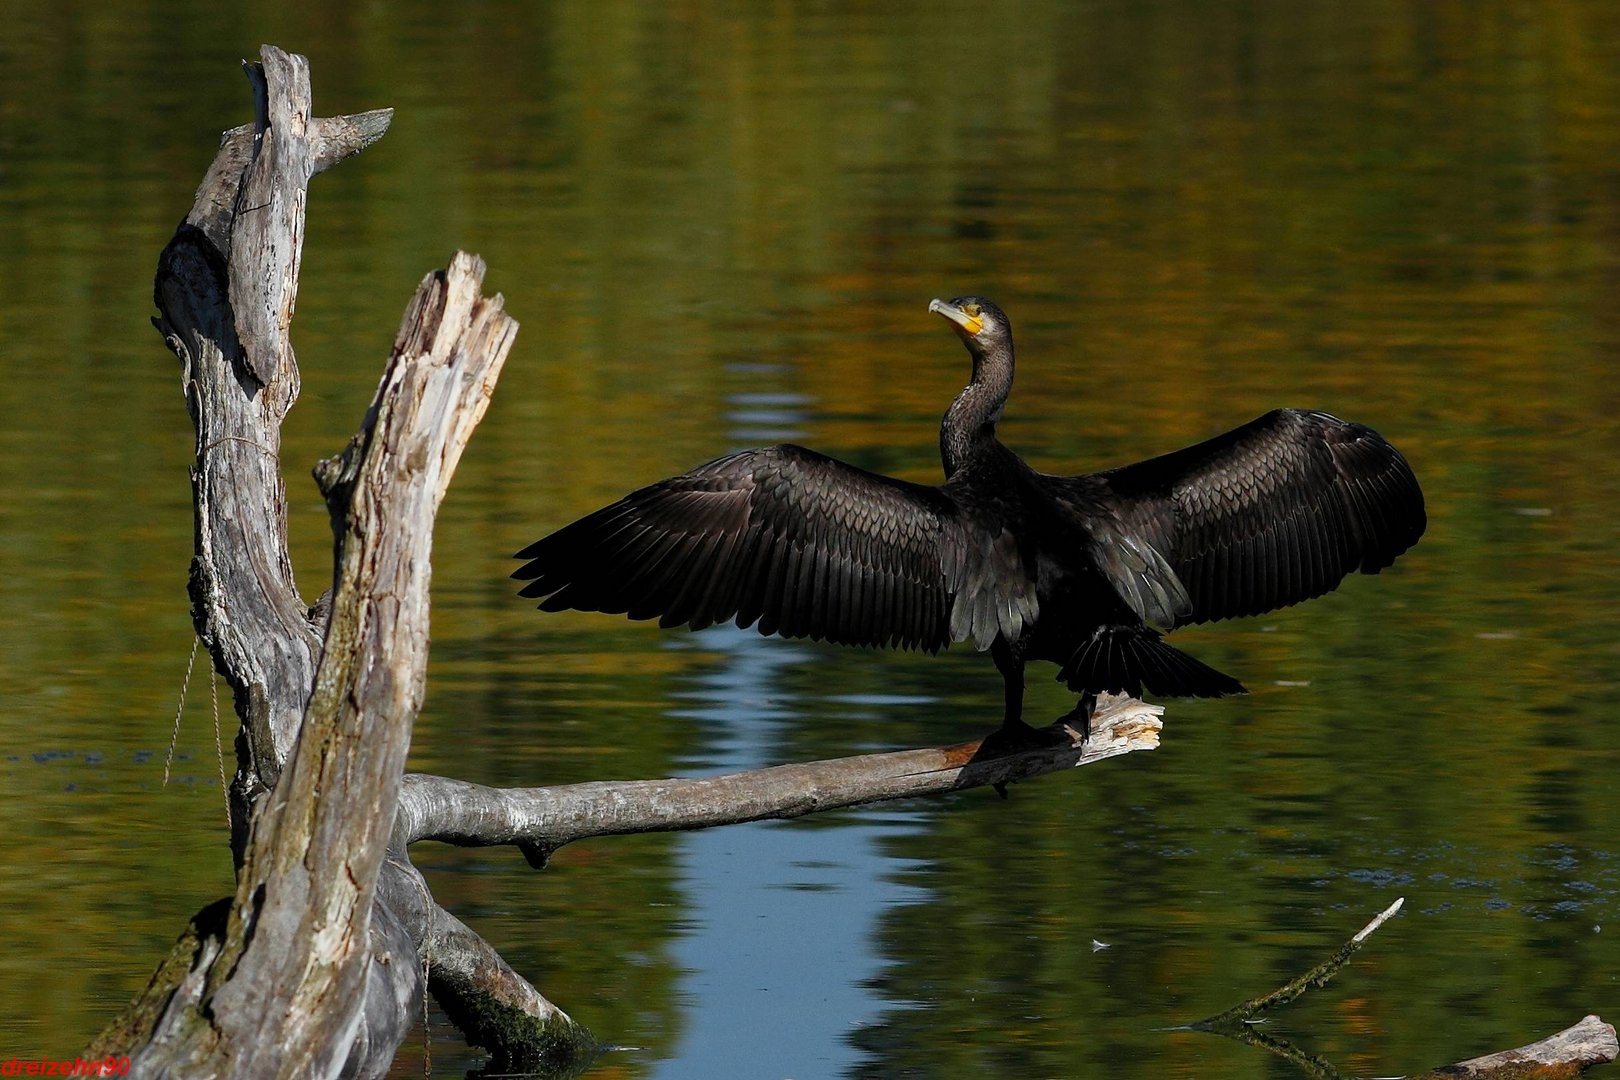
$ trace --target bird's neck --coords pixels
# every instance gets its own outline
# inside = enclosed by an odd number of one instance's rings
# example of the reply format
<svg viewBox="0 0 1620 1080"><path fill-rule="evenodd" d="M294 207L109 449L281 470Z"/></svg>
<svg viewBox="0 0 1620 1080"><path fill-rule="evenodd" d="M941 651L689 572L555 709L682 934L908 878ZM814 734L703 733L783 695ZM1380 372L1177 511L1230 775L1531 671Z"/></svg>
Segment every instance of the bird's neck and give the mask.
<svg viewBox="0 0 1620 1080"><path fill-rule="evenodd" d="M1013 355L1010 348L999 348L984 355L975 355L971 381L950 406L942 421L940 436L941 455L947 479L995 443L995 428L1011 389L1013 374Z"/></svg>

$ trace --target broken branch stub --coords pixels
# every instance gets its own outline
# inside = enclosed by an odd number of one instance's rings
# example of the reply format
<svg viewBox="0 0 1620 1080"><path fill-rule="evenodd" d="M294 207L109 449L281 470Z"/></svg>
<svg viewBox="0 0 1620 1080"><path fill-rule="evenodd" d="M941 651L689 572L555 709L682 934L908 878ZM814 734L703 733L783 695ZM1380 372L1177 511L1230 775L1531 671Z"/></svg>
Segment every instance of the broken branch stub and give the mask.
<svg viewBox="0 0 1620 1080"><path fill-rule="evenodd" d="M459 253L446 271L427 277L410 306L363 430L323 473L342 475L345 498L334 498L334 526L339 532L338 571L325 647L299 741L267 811L258 822L239 886L237 906L252 941L213 996L214 1009L230 1017L239 1043L277 1046L295 1071L325 1072L333 1054L348 1050L320 1037L346 1022L362 1001L373 896L394 813L412 726L421 703L428 648L428 595L432 521L460 454L482 413L517 329L497 298L482 298L483 263Z"/></svg>
<svg viewBox="0 0 1620 1080"><path fill-rule="evenodd" d="M1564 1080L1596 1065L1613 1062L1620 1053L1620 1045L1614 1027L1593 1013L1565 1030L1531 1044L1463 1061L1421 1074L1413 1080Z"/></svg>

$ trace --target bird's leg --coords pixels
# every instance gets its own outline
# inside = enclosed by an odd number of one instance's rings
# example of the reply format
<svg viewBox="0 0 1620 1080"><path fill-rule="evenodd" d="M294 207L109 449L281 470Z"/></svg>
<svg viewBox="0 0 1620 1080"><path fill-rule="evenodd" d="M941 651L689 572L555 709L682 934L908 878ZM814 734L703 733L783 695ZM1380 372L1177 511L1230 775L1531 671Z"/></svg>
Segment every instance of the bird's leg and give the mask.
<svg viewBox="0 0 1620 1080"><path fill-rule="evenodd" d="M1024 694L1024 661L1021 651L1015 646L1009 645L998 635L991 649L992 658L1004 678L1005 708L1002 726L983 739L981 746L989 753L999 754L1046 747L1071 741L1067 734L1051 729L1036 729L1021 719Z"/></svg>
<svg viewBox="0 0 1620 1080"><path fill-rule="evenodd" d="M1010 732L1028 727L1021 718L1024 693L1024 660L999 634L991 647L992 658L1004 680L1005 708L1001 731Z"/></svg>

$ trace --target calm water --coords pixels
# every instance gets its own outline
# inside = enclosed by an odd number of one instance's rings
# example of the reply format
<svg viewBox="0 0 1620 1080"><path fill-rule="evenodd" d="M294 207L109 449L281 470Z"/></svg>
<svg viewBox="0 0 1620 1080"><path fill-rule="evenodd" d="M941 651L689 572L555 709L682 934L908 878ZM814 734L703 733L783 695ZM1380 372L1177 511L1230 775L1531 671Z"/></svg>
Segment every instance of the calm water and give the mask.
<svg viewBox="0 0 1620 1080"><path fill-rule="evenodd" d="M937 418L965 377L966 357L926 301L981 290L1012 313L1022 365L1002 436L1043 469L1090 469L1178 447L1282 404L1322 407L1375 425L1406 451L1429 493L1430 535L1397 569L1292 612L1178 634L1184 645L1254 688L1243 700L1172 703L1161 750L1013 789L696 835L599 840L567 848L538 876L512 851L417 850L439 896L616 1051L596 1068L601 1077L1289 1077L1299 1073L1259 1050L1170 1029L1269 988L1309 966L1399 894L1408 906L1331 985L1280 1013L1267 1030L1353 1074L1406 1072L1537 1038L1588 1013L1620 1014L1620 379L1620 8L1606 1L1210 5L1196 2L661 5L287 5L275 16L238 4L40 5L0 6L0 783L0 1058L73 1054L143 983L187 916L231 887L206 678L198 671L181 721L174 780L160 778L188 651L189 431L173 362L148 326L152 267L224 129L248 118L237 60L266 39L311 55L320 113L397 106L387 139L314 184L296 332L306 389L286 432L297 563L308 596L326 576L326 524L306 469L358 423L409 290L459 246L480 252L524 327L491 411L463 462L435 537L434 660L413 765L497 785L685 774L966 739L1000 715L1000 681L981 656L890 656L532 611L506 582L510 551L626 490L742 445L790 438L914 480L937 477ZM439 1075L478 1063L436 1014L427 1035ZM1068 707L1045 672L1031 686L1035 712ZM416 1033L396 1071L421 1076L424 1036Z"/></svg>

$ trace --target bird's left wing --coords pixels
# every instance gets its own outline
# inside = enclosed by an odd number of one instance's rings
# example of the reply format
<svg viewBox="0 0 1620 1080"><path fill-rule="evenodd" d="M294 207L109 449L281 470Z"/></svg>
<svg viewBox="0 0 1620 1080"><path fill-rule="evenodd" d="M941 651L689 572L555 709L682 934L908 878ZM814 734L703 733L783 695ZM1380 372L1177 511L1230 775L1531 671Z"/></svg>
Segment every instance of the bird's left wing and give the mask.
<svg viewBox="0 0 1620 1080"><path fill-rule="evenodd" d="M1351 572L1377 573L1418 540L1427 525L1422 490L1402 454L1371 429L1321 412L1279 409L1229 432L1180 451L1070 482L1084 482L1110 513L1099 517L1094 536L1101 564L1123 596L1147 616L1153 596L1170 595L1152 620L1166 626L1256 614L1324 594Z"/></svg>
<svg viewBox="0 0 1620 1080"><path fill-rule="evenodd" d="M628 614L633 619L659 618L662 626L686 624L696 629L728 620L767 634L830 640L836 643L936 650L950 641L951 592L946 567L960 564L964 531L954 502L939 489L881 476L797 446L783 445L731 454L676 477L644 487L532 544L516 555L528 562L512 575L529 582L520 592L547 610L578 609Z"/></svg>

